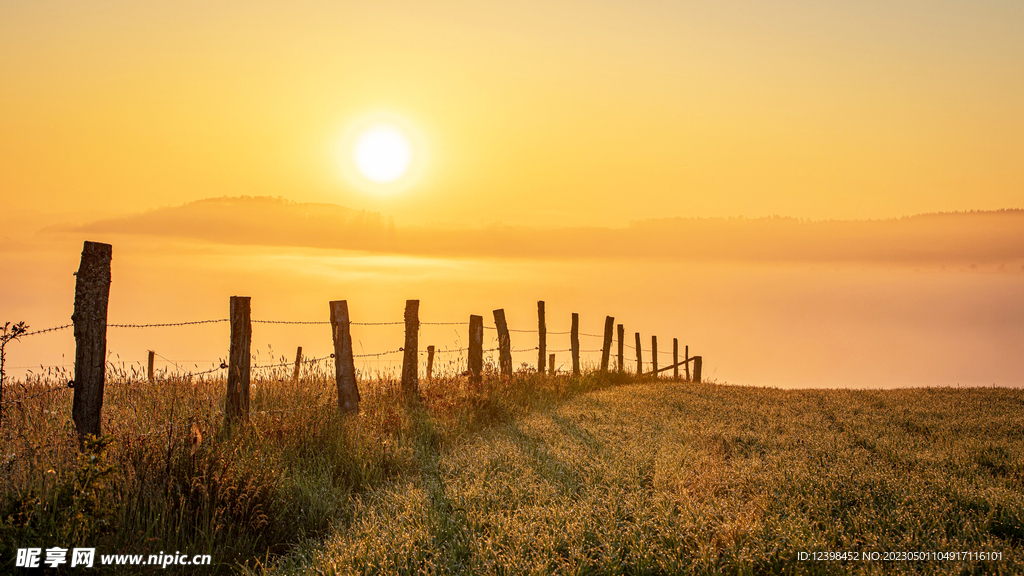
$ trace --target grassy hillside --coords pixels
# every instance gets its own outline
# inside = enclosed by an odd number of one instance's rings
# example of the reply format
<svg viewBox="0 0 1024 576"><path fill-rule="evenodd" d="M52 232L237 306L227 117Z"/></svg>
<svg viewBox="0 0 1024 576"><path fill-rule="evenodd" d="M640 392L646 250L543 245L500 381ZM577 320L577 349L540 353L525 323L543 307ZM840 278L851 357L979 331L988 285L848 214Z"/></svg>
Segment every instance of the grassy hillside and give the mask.
<svg viewBox="0 0 1024 576"><path fill-rule="evenodd" d="M354 497L350 514L326 541L309 541L279 563L271 563L261 571L270 574L341 573L512 574L837 573L1021 573L1024 569L1024 500L1021 490L1024 479L1024 393L1007 389L859 391L790 391L661 382L630 385L598 391L479 433L450 449L420 451L415 457L418 473ZM883 560L886 552L996 552L998 560ZM800 552L819 553L858 552L858 561L800 560ZM437 419L424 414L423 427L443 426Z"/></svg>

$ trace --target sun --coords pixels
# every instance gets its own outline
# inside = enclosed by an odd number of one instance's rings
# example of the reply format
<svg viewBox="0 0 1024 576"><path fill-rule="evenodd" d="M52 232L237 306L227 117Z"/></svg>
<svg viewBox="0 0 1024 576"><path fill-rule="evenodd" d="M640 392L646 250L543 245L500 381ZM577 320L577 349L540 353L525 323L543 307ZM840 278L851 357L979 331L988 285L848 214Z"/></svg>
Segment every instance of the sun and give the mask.
<svg viewBox="0 0 1024 576"><path fill-rule="evenodd" d="M409 137L401 130L391 124L375 124L362 131L355 140L352 150L352 158L359 173L368 180L381 184L396 182L408 173L412 162L412 147Z"/></svg>

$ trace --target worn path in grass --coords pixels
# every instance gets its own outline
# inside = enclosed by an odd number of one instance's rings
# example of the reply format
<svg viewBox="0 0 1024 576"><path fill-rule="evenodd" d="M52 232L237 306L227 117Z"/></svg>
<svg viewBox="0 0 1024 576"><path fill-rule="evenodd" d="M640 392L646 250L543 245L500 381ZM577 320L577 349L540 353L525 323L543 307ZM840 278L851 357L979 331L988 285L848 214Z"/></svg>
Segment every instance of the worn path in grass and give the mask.
<svg viewBox="0 0 1024 576"><path fill-rule="evenodd" d="M1007 389L859 391L828 390L794 391L662 382L632 385L591 393L492 430L438 453L422 453L422 473L358 497L352 519L325 541L309 542L269 572L277 573L653 574L662 573L1023 573L1024 503L1021 492L1024 475L1024 392ZM997 552L1002 560L864 561L864 553L907 552ZM860 560L825 562L798 559L800 552L859 552Z"/></svg>

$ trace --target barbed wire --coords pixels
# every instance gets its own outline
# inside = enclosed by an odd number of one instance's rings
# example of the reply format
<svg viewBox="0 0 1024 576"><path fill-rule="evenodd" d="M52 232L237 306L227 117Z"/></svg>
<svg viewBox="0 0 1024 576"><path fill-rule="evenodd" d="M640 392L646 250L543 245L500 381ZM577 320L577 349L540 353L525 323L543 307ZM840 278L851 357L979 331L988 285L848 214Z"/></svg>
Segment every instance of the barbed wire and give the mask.
<svg viewBox="0 0 1024 576"><path fill-rule="evenodd" d="M73 324L64 325L53 327L26 333L19 336L19 338L22 338L36 335L51 332L58 331L73 327Z"/></svg>
<svg viewBox="0 0 1024 576"><path fill-rule="evenodd" d="M350 322L351 325L368 326L398 325L404 325L405 323L403 320L398 322Z"/></svg>
<svg viewBox="0 0 1024 576"><path fill-rule="evenodd" d="M331 321L290 321L268 320L251 320L252 323L271 324L296 325L329 325Z"/></svg>
<svg viewBox="0 0 1024 576"><path fill-rule="evenodd" d="M377 357L392 354L399 352L403 352L404 351L403 347L398 349L379 353L354 354L352 358Z"/></svg>
<svg viewBox="0 0 1024 576"><path fill-rule="evenodd" d="M142 328L165 327L170 327L216 323L228 322L228 319L213 319L211 320L207 320L191 321L175 323L164 323L142 324L107 324L107 327L120 328Z"/></svg>

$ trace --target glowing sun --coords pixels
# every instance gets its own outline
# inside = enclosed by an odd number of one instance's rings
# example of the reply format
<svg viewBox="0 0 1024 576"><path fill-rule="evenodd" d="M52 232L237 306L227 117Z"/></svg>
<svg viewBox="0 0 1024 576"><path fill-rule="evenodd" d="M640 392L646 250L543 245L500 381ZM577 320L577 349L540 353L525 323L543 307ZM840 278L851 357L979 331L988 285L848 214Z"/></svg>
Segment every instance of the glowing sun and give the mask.
<svg viewBox="0 0 1024 576"><path fill-rule="evenodd" d="M356 138L352 152L352 157L360 174L372 182L385 184L397 181L408 172L412 162L412 148L409 138L400 129L388 124L377 124L366 129Z"/></svg>

